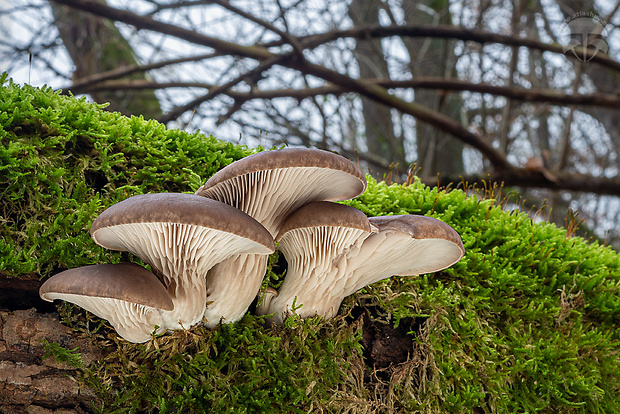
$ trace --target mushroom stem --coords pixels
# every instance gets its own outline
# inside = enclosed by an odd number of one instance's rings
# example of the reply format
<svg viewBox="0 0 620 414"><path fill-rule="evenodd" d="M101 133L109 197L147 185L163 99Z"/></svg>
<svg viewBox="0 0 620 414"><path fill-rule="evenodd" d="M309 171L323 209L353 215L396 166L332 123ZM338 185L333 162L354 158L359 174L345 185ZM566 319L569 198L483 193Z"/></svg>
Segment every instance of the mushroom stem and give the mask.
<svg viewBox="0 0 620 414"><path fill-rule="evenodd" d="M174 304L174 310L161 312L167 329L186 329L201 321L207 299L206 272L216 264L229 257L231 251L238 251L235 245L236 240L226 236L225 232L212 229L208 232L202 231L202 226L174 223L156 223L124 224L109 228L109 232L116 232L118 238L130 233L135 236L123 240L124 248L142 258L149 264L168 291ZM154 239L159 243L147 243Z"/></svg>
<svg viewBox="0 0 620 414"><path fill-rule="evenodd" d="M343 299L367 285L394 275L416 275L438 271L447 268L460 260L464 253L463 244L457 232L448 225L434 218L412 215L374 217L366 220L371 230L363 231L353 227L351 222L346 222L345 213L355 216L344 209L343 205L331 205L324 203L314 203L303 207L290 216L281 231L278 249L283 251L290 266L277 296L268 295L259 310L263 314L275 313L273 321L280 324L287 316L294 312L303 317L318 315L331 318L336 313ZM293 303L302 308L293 309Z"/></svg>
<svg viewBox="0 0 620 414"><path fill-rule="evenodd" d="M269 255L247 254L240 254L232 257L214 266L207 274L207 304L204 314L206 327L213 328L219 323L230 323L240 320L245 314L260 288L267 264ZM230 275L238 275L238 281L231 284Z"/></svg>
<svg viewBox="0 0 620 414"><path fill-rule="evenodd" d="M284 224L278 237L279 242L278 249L282 251L288 262L287 275L276 296L269 295L258 308L256 313L263 314L275 313L272 321L280 325L290 314L296 314L302 317L320 316L331 317L337 313L342 297L340 293L346 286L345 269L333 266L336 260L352 249L356 249L375 230L363 213L354 208L344 205L327 202L316 202L305 205L292 214Z"/></svg>
<svg viewBox="0 0 620 414"><path fill-rule="evenodd" d="M273 238L262 225L245 213L224 203L195 195L174 193L136 195L107 209L94 222L91 228L91 234L95 242L107 248L132 252L151 266L172 298L174 309L169 312L161 312L167 329L186 329L202 320L207 302L207 292L206 275L213 266L232 256L247 252L267 255L275 250Z"/></svg>
<svg viewBox="0 0 620 414"><path fill-rule="evenodd" d="M318 315L328 318L333 317L337 312L342 299L339 295L333 296L329 292L340 291L344 288L345 280L342 276L345 270L333 266L334 260L350 249L354 248L364 240L369 233L365 230L354 228L321 228L309 229L305 228L297 230L304 235L298 234L293 240L283 239L278 247L284 254L288 263L287 275L276 296L271 298L267 303L256 311L260 314L269 314L274 313L273 322L281 325L288 315L296 314L304 318Z"/></svg>

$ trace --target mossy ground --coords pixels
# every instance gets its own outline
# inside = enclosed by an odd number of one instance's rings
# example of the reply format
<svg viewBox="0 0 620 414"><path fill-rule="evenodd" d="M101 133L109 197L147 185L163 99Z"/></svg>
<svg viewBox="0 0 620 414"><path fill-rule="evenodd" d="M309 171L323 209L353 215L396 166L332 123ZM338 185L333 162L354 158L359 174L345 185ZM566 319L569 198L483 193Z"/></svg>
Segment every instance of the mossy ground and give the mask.
<svg viewBox="0 0 620 414"><path fill-rule="evenodd" d="M408 186L379 184L370 178L367 192L349 203L368 215L425 214L444 220L460 233L467 251L463 260L444 272L420 277L396 277L375 284L346 299L337 319L289 320L284 328L265 327L261 318L249 315L240 322L210 330L201 327L160 337L142 345L129 344L117 338L107 324L76 308L65 304L59 309L64 320L104 349L107 357L83 369L80 380L92 387L102 398L98 411L107 412L477 412L620 413L620 256L612 249L572 236L564 229L536 221L524 213L503 211L496 201L457 191L430 189L415 181ZM0 96L0 271L4 278L34 273L44 279L57 271L88 264L136 260L128 254L107 251L95 245L88 234L91 222L104 208L134 194L165 191L192 192L221 167L254 151L196 133L168 130L156 122L106 112L82 100L58 96L50 90L20 87L2 78ZM367 330L369 323L405 327L412 347L406 359L379 367L369 366ZM72 359L69 351L49 345L49 353ZM280 277L276 260L267 283L276 285Z"/></svg>

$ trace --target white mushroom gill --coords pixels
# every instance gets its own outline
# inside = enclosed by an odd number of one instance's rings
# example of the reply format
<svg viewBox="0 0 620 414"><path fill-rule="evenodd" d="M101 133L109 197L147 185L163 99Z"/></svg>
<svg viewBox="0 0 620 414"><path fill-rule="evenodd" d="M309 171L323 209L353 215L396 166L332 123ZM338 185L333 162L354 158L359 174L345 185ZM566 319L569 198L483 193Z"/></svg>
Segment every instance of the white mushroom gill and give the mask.
<svg viewBox="0 0 620 414"><path fill-rule="evenodd" d="M290 213L301 206L310 202L319 200L334 201L343 199L342 194L342 189L360 186L360 178L337 171L312 167L291 167L259 171L249 174L237 176L217 185L204 190L200 195L223 202L241 210L248 214L258 221L275 237L282 223Z"/></svg>
<svg viewBox="0 0 620 414"><path fill-rule="evenodd" d="M447 240L441 239L415 239L409 234L392 231L383 231L372 235L365 240L363 244L357 246L345 255L339 257L334 266L347 273L345 286L341 293L343 299L368 285L395 275L410 276L435 272L451 266L460 260L462 252L458 245Z"/></svg>
<svg viewBox="0 0 620 414"><path fill-rule="evenodd" d="M133 303L118 299L86 296L82 295L57 293L47 293L45 299L50 300L61 299L77 305L89 311L99 317L108 320L112 326L120 336L130 342L139 343L144 342L150 339L153 332L159 334L165 331L163 320L159 309Z"/></svg>
<svg viewBox="0 0 620 414"><path fill-rule="evenodd" d="M365 230L357 228L343 227L321 226L295 229L287 232L281 239L278 247L284 254L288 263L287 275L276 296L268 298L256 312L263 314L275 313L272 321L281 324L286 317L294 312L303 317L309 317L317 315L328 317L335 315L342 299L341 293L345 285L344 275L339 268L334 267L334 261L351 249L357 248L370 233Z"/></svg>
<svg viewBox="0 0 620 414"><path fill-rule="evenodd" d="M293 211L310 202L322 200L334 201L352 198L362 193L366 186L364 175L358 166L345 158L327 151L303 148L288 148L279 150L260 152L233 163L221 170L208 180L195 194L220 201L244 211L263 225L275 239L282 224ZM242 286L233 297L236 306L232 307L221 305L219 314L215 309L206 310L207 318L215 323L220 319L226 322L233 322L239 319L246 311L258 292L266 270L267 258L261 258L251 254L242 254L216 266L209 273L208 278L210 283L208 302L216 307L219 302L231 302L230 293L238 286Z"/></svg>
<svg viewBox="0 0 620 414"><path fill-rule="evenodd" d="M341 199L340 189L360 184L359 178L331 170L305 167L258 171L254 173L238 176L205 191L202 195L224 202L245 212L257 220L275 237L282 223L290 213L303 205L315 200L332 200ZM242 254L226 260L213 268L208 275L208 306L205 312L208 326L212 326L220 322L236 322L246 313L249 306L259 291L266 269L268 258L253 254ZM231 284L232 275L238 280Z"/></svg>
<svg viewBox="0 0 620 414"><path fill-rule="evenodd" d="M448 225L434 218L412 215L375 217L368 220L373 232L365 237L360 237L348 247L332 257L328 263L320 263L314 255L325 256L330 248L318 243L337 243L337 227L322 226L320 231L333 232L333 236L325 239L311 235L319 230L315 227L302 227L307 220L310 225L336 220L338 211L344 208L322 203L314 203L301 208L290 217L283 226L279 249L285 253L289 266L284 282L277 294L266 295L263 306L258 309L263 313L276 313L274 321L280 324L291 311L292 298L296 298L296 306L303 305L297 312L301 317L316 315L331 317L336 313L342 300L365 286L394 275L415 275L439 271L453 265L461 259L464 253L463 244L457 232Z"/></svg>
<svg viewBox="0 0 620 414"><path fill-rule="evenodd" d="M179 329L188 328L202 319L206 304L206 277L208 270L218 263L231 256L253 248L257 250L256 243L241 236L227 232L189 224L155 222L151 223L122 224L99 229L96 234L96 241L114 249L130 251L152 266L154 272L160 279L168 291L174 303L174 310L161 312L167 329ZM267 254L272 251L265 247L261 250Z"/></svg>

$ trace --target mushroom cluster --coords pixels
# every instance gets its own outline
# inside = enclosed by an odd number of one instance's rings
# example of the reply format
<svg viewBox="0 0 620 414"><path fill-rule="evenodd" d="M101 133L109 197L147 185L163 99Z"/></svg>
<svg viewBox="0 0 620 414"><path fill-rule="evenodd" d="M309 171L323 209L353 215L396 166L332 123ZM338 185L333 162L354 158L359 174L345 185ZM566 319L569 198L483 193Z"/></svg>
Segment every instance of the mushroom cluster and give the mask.
<svg viewBox="0 0 620 414"><path fill-rule="evenodd" d="M240 320L258 294L266 271L269 254L274 253L276 241L288 263L287 274L279 290L269 289L264 292L257 308L257 314L272 315L274 323L281 323L290 315L331 317L336 314L343 299L366 285L393 275L415 275L441 270L457 262L464 254L463 244L457 232L441 221L427 217L412 215L367 218L360 210L334 202L355 198L367 188L364 174L356 164L334 153L313 149L288 148L258 153L235 162L216 173L194 194L165 193L133 196L106 209L92 224L91 235L94 241L105 248L131 252L150 266L153 272L135 264L110 264L86 266L61 272L47 280L40 288L41 298L50 301L60 299L74 303L109 321L121 337L132 342L145 342L155 333L188 328L201 321L209 327Z"/></svg>

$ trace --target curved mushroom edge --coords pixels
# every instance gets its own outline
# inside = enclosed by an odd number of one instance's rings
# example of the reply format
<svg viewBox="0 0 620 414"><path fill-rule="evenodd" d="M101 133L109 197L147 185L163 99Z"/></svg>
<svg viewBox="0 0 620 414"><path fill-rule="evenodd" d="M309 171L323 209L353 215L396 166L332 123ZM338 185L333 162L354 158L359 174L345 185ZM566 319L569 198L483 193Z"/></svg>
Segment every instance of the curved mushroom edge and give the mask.
<svg viewBox="0 0 620 414"><path fill-rule="evenodd" d="M425 216L413 215L405 215L374 217L367 218L359 212L373 231L361 240L356 246L334 258L332 264L337 270L334 274L343 280L325 280L326 286L316 287L313 296L322 289L326 291L320 294L324 299L318 302L306 293L302 301L305 307L300 313L307 316L316 314L329 317L336 313L342 299L363 287L391 276L407 276L438 271L451 266L460 260L464 254L464 248L460 236L452 227L440 220ZM294 212L285 223L278 238L284 242L291 231L330 224L332 220L342 221L345 210L357 210L348 206L332 203L322 202L307 205ZM278 300L283 292L266 292L258 309L262 314L276 313L274 321L281 323L290 312L290 298L294 296L290 291L291 287L285 279L281 289L286 285L288 289L286 296L287 301ZM312 272L312 269L302 267L302 271ZM299 293L300 286L292 288Z"/></svg>
<svg viewBox="0 0 620 414"><path fill-rule="evenodd" d="M175 308L168 292L155 274L134 263L122 263L120 264L102 264L85 266L64 271L53 276L44 282L39 289L40 297L47 301L54 301L48 297L54 294L79 295L84 296L115 299L144 306L170 311Z"/></svg>
<svg viewBox="0 0 620 414"><path fill-rule="evenodd" d="M194 194L205 196L207 190L235 177L267 170L302 167L323 168L343 172L357 178L360 183L358 194L351 197L351 198L363 193L367 185L365 176L360 167L356 164L344 157L335 153L323 150L308 148L285 148L260 152L241 159L230 164L216 173L201 187Z"/></svg>
<svg viewBox="0 0 620 414"><path fill-rule="evenodd" d="M369 222L374 226L378 228L379 232L386 231L394 231L404 233L408 233L412 238L419 239L443 239L456 245L461 251L461 257L466 253L459 233L446 223L438 219L426 216L418 215L392 215L390 216L369 217Z"/></svg>
<svg viewBox="0 0 620 414"><path fill-rule="evenodd" d="M276 242L279 242L286 233L294 229L326 226L335 227L345 227L356 228L370 233L374 230L368 218L359 209L342 204L335 203L327 201L319 201L306 204L293 212L286 220L283 224L276 238Z"/></svg>
<svg viewBox="0 0 620 414"><path fill-rule="evenodd" d="M273 251L275 247L272 236L260 223L244 212L221 202L192 194L178 193L159 193L151 194L135 195L110 207L100 214L93 222L90 230L91 236L96 243L106 247L97 240L97 230L123 224L138 223L152 223L157 222L195 225L214 229L251 239Z"/></svg>

